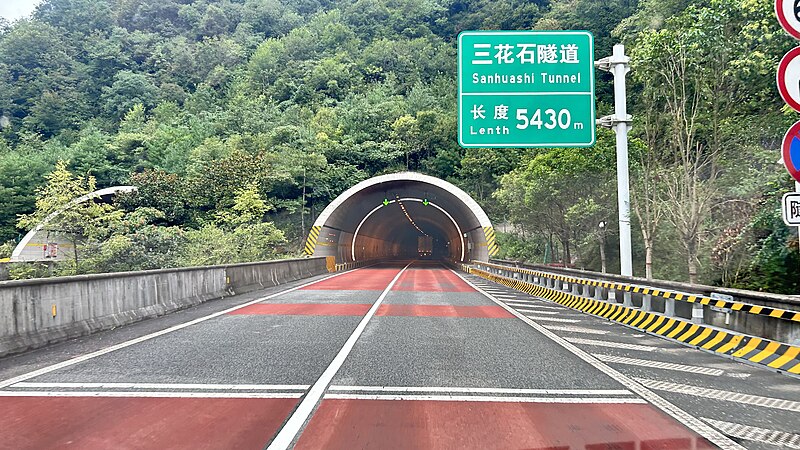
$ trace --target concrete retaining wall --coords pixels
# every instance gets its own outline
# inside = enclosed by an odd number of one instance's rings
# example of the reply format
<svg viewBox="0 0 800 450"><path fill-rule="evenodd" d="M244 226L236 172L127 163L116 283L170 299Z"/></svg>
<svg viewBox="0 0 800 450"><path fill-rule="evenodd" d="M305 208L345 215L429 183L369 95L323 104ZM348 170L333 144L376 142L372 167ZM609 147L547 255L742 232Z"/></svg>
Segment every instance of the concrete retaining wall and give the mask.
<svg viewBox="0 0 800 450"><path fill-rule="evenodd" d="M229 265L62 277L0 282L0 356L33 348L179 310L210 300L281 284L327 272L325 257Z"/></svg>

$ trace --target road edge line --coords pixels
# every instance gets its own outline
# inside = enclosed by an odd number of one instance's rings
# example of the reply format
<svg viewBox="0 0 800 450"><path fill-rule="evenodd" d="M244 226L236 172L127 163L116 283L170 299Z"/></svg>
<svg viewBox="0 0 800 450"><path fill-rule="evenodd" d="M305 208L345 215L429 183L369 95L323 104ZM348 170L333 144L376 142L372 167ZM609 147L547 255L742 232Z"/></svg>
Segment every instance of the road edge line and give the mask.
<svg viewBox="0 0 800 450"><path fill-rule="evenodd" d="M506 310L568 351L621 384L646 400L651 404L674 419L710 442L724 450L746 450L745 448L701 420L673 404L647 388L584 351L508 306L467 279L455 270L449 269L476 290Z"/></svg>
<svg viewBox="0 0 800 450"><path fill-rule="evenodd" d="M166 334L179 330L257 303L274 298L287 293L336 277L364 268L357 268L352 270L334 274L315 281L310 282L263 297L220 311L152 333L122 342L109 347L76 357L54 364L20 375L4 380L0 381L0 389L8 387L14 384L92 359Z"/></svg>

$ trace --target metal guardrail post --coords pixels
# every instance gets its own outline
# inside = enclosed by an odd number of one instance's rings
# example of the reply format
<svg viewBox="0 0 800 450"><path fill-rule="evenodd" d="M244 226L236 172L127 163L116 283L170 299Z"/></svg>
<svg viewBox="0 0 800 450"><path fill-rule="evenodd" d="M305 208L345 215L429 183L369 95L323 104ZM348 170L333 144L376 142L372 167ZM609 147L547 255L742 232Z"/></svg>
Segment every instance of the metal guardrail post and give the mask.
<svg viewBox="0 0 800 450"><path fill-rule="evenodd" d="M704 321L704 308L702 304L692 304L692 323L702 324Z"/></svg>
<svg viewBox="0 0 800 450"><path fill-rule="evenodd" d="M591 297L590 290L590 286L586 284L584 284L583 287L583 291L582 296L585 297L589 298Z"/></svg>
<svg viewBox="0 0 800 450"><path fill-rule="evenodd" d="M577 296L580 295L580 285L576 283L572 283L572 294Z"/></svg>
<svg viewBox="0 0 800 450"><path fill-rule="evenodd" d="M646 312L652 311L652 297L650 294L646 294L642 296L642 307L641 309Z"/></svg>
<svg viewBox="0 0 800 450"><path fill-rule="evenodd" d="M664 314L665 316L670 317L674 317L675 315L675 300L673 299L666 299L665 301Z"/></svg>

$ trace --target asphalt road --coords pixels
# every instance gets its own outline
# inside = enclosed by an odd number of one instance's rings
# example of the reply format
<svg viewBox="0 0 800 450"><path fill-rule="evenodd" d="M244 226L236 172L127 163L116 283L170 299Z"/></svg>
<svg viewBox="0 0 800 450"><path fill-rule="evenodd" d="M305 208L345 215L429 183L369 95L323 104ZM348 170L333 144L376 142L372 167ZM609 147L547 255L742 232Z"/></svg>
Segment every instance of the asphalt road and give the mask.
<svg viewBox="0 0 800 450"><path fill-rule="evenodd" d="M799 380L696 351L540 300L431 263L418 262L371 267L212 302L178 313L0 360L0 410L4 411L0 448L295 448L441 448L634 449L777 448L778 437L788 449L800 423ZM779 433L758 440L760 428Z"/></svg>

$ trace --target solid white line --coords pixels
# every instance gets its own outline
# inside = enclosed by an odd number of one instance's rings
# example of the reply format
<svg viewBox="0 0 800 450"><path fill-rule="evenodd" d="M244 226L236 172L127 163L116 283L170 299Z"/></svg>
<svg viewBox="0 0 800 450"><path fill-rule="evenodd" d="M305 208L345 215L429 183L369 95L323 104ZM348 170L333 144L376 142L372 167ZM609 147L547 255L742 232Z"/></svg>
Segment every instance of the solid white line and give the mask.
<svg viewBox="0 0 800 450"><path fill-rule="evenodd" d="M140 398L266 398L299 398L304 394L300 392L285 393L275 392L189 392L139 391L64 391L0 391L0 397L110 397L119 398L123 397L127 398L131 397Z"/></svg>
<svg viewBox="0 0 800 450"><path fill-rule="evenodd" d="M543 317L538 316L529 314L525 314L525 316L533 320L542 321L554 322L565 323L578 323L582 321L578 319L565 319L561 318Z"/></svg>
<svg viewBox="0 0 800 450"><path fill-rule="evenodd" d="M741 393L737 392L720 390L676 383L639 378L634 378L648 388L656 390L690 395L750 405L796 412L800 412L800 402L796 401Z"/></svg>
<svg viewBox="0 0 800 450"><path fill-rule="evenodd" d="M526 389L504 388L459 387L427 387L373 386L352 386L336 385L329 388L330 391L353 391L376 392L435 392L439 393L444 392L467 393L512 394L558 395L633 395L633 393L627 390L591 390L569 389L565 390L553 389Z"/></svg>
<svg viewBox="0 0 800 450"><path fill-rule="evenodd" d="M277 297L284 294L298 290L304 287L330 279L362 268L352 270L332 275L319 280L307 283L264 297L218 312L202 317L156 332L120 343L88 354L77 357L24 374L6 380L0 381L0 389L45 374L100 356L179 330L229 313L245 307Z"/></svg>
<svg viewBox="0 0 800 450"><path fill-rule="evenodd" d="M268 450L287 449L292 443L321 399L325 391L351 351L356 342L383 301L399 278L413 262L404 267L392 280L362 319L333 360L314 384L267 448Z"/></svg>
<svg viewBox="0 0 800 450"><path fill-rule="evenodd" d="M719 429L727 435L738 438L791 449L800 449L800 435L741 424L723 421L703 417L702 420Z"/></svg>
<svg viewBox="0 0 800 450"><path fill-rule="evenodd" d="M14 388L57 388L80 389L183 389L206 390L304 390L309 388L309 385L276 385L254 384L177 384L155 383L74 383L67 382L58 383L20 382L9 387Z"/></svg>
<svg viewBox="0 0 800 450"><path fill-rule="evenodd" d="M719 376L725 373L723 370L696 366L643 359L630 358L611 355L599 354L592 354L603 362L638 366L659 369L671 370L692 373L709 375L714 376Z"/></svg>
<svg viewBox="0 0 800 450"><path fill-rule="evenodd" d="M605 335L609 333L609 331L597 330L586 328L570 326L561 326L544 324L546 325L542 325L549 330L554 331L564 331L569 332L589 334L600 335Z"/></svg>
<svg viewBox="0 0 800 450"><path fill-rule="evenodd" d="M497 304L576 356L623 385L646 400L659 409L724 450L747 450L707 424L679 408L637 382L595 358L588 353L548 330L543 326L531 320L477 287L458 272L451 270L459 277L478 291L482 293Z"/></svg>
<svg viewBox="0 0 800 450"><path fill-rule="evenodd" d="M377 400L424 401L447 401L470 402L502 402L525 403L559 403L582 404L647 404L645 400L639 398L581 397L514 397L492 396L458 396L436 395L419 395L363 394L334 394L330 393L325 395L325 399Z"/></svg>

